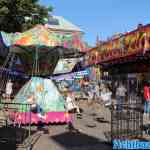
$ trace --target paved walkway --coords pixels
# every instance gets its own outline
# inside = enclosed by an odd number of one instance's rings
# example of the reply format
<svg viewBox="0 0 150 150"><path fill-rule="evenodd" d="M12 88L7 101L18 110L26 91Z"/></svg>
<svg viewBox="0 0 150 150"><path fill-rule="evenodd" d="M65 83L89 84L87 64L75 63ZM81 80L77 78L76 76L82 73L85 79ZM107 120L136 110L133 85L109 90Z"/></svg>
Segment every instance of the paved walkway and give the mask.
<svg viewBox="0 0 150 150"><path fill-rule="evenodd" d="M37 140L33 146L32 150L100 150L98 149L107 150L111 150L111 145L109 145L107 141L107 137L111 138L109 137L111 136L106 136L107 134L106 133L110 132L110 113L109 109L104 108L102 105L98 104L87 103L86 101L82 101L79 105L82 110L83 110L81 118L77 118L77 116L74 117L74 126L77 132L69 132L67 128L66 129L67 125L53 125L43 128L43 130L42 131L38 131L34 136L40 132L41 134L40 138ZM7 144L9 143L5 141L0 143L0 149L9 150L16 150L16 145L13 143ZM10 131L12 131L12 130L11 127L9 132L7 127L4 133L4 128L1 128L1 137L3 131L4 135L9 139L13 139L15 140L13 136L16 132L14 127L13 131L10 136ZM22 148L17 148L17 150L26 150L28 149ZM35 132L36 131L36 127L31 127L33 128ZM5 133L9 134L8 135L7 137ZM17 131L19 130L17 127ZM19 131L18 134L19 136Z"/></svg>
<svg viewBox="0 0 150 150"><path fill-rule="evenodd" d="M106 150L110 150L112 149L110 145L108 143L106 144L107 139L104 133L104 132L109 131L110 131L110 124L108 116L109 117L110 117L109 110L101 111L103 110L98 108L100 107L96 105L88 105L83 103L81 107L83 110L83 114L82 119L79 119L75 118L74 124L75 128L79 130L79 132L71 132L67 131L66 126L67 125L54 125L50 127L49 133L43 134L42 135L35 145L33 146L33 150L100 150L98 149ZM107 116L108 120L105 119Z"/></svg>

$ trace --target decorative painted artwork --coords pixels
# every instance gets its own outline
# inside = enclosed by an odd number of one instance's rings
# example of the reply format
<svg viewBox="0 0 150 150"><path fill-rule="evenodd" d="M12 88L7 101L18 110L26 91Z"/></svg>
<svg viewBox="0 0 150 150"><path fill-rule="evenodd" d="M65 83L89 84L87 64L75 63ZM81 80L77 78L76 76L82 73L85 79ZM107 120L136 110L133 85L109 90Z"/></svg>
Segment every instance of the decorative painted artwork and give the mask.
<svg viewBox="0 0 150 150"><path fill-rule="evenodd" d="M108 40L108 41L102 43L102 44L95 48L93 48L86 54L88 57L88 63L86 62L85 66L92 65L90 64L95 64L110 60L112 60L118 58L135 54L139 53L143 53L144 54L145 52L150 50L150 25L146 25L131 32L129 32Z"/></svg>
<svg viewBox="0 0 150 150"><path fill-rule="evenodd" d="M55 32L50 30L44 26L40 25L38 25L33 28L29 30L22 33L8 34L10 33L1 32L1 33L3 40L3 41L7 46L14 45L30 46L32 45L47 46L51 47L58 46L62 46L66 48L73 48L78 49L81 51L86 51L87 48L86 45L81 38L80 34L77 32L70 33L66 34L63 33L65 32Z"/></svg>
<svg viewBox="0 0 150 150"><path fill-rule="evenodd" d="M71 72L73 68L77 62L78 60L75 58L72 58L68 59L60 59L58 62L53 74L59 74Z"/></svg>
<svg viewBox="0 0 150 150"><path fill-rule="evenodd" d="M69 113L67 116L67 113L64 106L65 106L65 102L64 98L59 92L57 88L54 84L50 79L46 79L38 77L32 77L21 89L17 94L14 99L14 102L17 103L28 104L32 104L31 107L31 115L30 112L30 108L25 105L23 105L17 109L19 109L19 112L16 113L15 116L16 123L20 123L18 122L25 124L29 123L29 122L37 124L40 120L41 121L45 123L56 123L60 122L65 123L71 120ZM33 104L36 104L36 112L32 110ZM31 116L31 121L30 118L30 114Z"/></svg>

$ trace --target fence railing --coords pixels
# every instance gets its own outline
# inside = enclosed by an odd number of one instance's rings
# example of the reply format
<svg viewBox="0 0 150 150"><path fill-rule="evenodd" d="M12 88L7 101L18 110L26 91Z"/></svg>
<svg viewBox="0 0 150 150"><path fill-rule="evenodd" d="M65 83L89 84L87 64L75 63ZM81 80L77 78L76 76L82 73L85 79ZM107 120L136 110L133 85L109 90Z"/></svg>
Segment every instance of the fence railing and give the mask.
<svg viewBox="0 0 150 150"><path fill-rule="evenodd" d="M3 120L3 123L0 122L1 123L0 128L0 133L1 131L0 138L0 143L5 141L7 144L10 143L15 143L17 145L23 145L26 140L27 139L31 137L31 106L30 104L14 103L8 103L0 102L0 119ZM28 124L24 124L24 125L18 123L16 120L18 116L16 115L20 112L29 112L28 115L30 112L30 122ZM30 146L30 141L28 141L28 145ZM24 117L25 120L28 117Z"/></svg>
<svg viewBox="0 0 150 150"><path fill-rule="evenodd" d="M136 103L138 102L134 103L120 104L121 106L121 110L117 110L117 104L112 106L111 113L111 130L112 140L117 139L124 139L137 138L141 138L142 136L143 117L143 110L141 106L141 103Z"/></svg>

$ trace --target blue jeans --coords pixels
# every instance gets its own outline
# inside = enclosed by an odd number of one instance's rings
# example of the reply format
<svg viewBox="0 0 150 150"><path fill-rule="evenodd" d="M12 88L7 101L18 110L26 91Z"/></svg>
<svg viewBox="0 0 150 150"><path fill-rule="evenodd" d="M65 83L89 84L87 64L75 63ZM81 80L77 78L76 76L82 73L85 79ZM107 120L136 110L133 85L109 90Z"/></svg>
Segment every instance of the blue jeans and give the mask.
<svg viewBox="0 0 150 150"><path fill-rule="evenodd" d="M117 104L117 111L121 111L123 109L123 105L125 100L125 97L123 96L116 96Z"/></svg>
<svg viewBox="0 0 150 150"><path fill-rule="evenodd" d="M39 106L41 105L36 104L36 107L32 107L31 105L31 111L34 113L40 113L42 115L44 113L41 107Z"/></svg>
<svg viewBox="0 0 150 150"><path fill-rule="evenodd" d="M41 107L39 107L41 106L37 104L37 113L40 113L42 116L44 113Z"/></svg>
<svg viewBox="0 0 150 150"><path fill-rule="evenodd" d="M145 99L144 108L144 113L150 113L150 101L146 100Z"/></svg>

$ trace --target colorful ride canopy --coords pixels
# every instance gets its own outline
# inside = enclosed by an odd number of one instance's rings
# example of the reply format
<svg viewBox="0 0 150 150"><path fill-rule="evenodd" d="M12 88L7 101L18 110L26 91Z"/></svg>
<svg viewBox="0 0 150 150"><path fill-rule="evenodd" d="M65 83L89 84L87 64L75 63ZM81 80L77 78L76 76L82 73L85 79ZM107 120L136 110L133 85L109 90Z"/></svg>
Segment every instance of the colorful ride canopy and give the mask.
<svg viewBox="0 0 150 150"><path fill-rule="evenodd" d="M67 33L61 32L52 31L46 27L41 25L38 25L33 28L29 30L22 33L17 33L11 34L13 33L7 34L9 33L1 32L1 33L3 40L3 41L7 46L14 45L30 46L33 45L46 46L51 47L58 46L62 46L65 48L73 48L77 49L81 51L85 51L86 47L85 43L82 41L81 36L78 32Z"/></svg>
<svg viewBox="0 0 150 150"><path fill-rule="evenodd" d="M44 75L50 75L52 74L57 63L60 57L61 58L73 58L78 57L77 54L85 48L84 43L81 39L79 33L75 32L70 33L66 34L60 32L52 31L44 26L40 25L38 25L33 28L29 30L22 33L10 33L1 32L2 39L5 45L9 46L9 51L11 52L15 52L19 57L21 64L17 64L14 68L18 68L26 70L23 72L30 74L31 74L35 68L34 64L36 60L37 61L40 72L39 74Z"/></svg>
<svg viewBox="0 0 150 150"><path fill-rule="evenodd" d="M27 100L30 96L34 95L35 101L40 107L44 113L51 112L65 112L64 103L64 99L62 95L59 92L57 88L53 82L49 79L42 78L38 77L32 77L20 90L17 94L14 99L14 102L19 103L27 104L28 103ZM21 108L20 111L24 112L30 110L26 110L26 108Z"/></svg>

